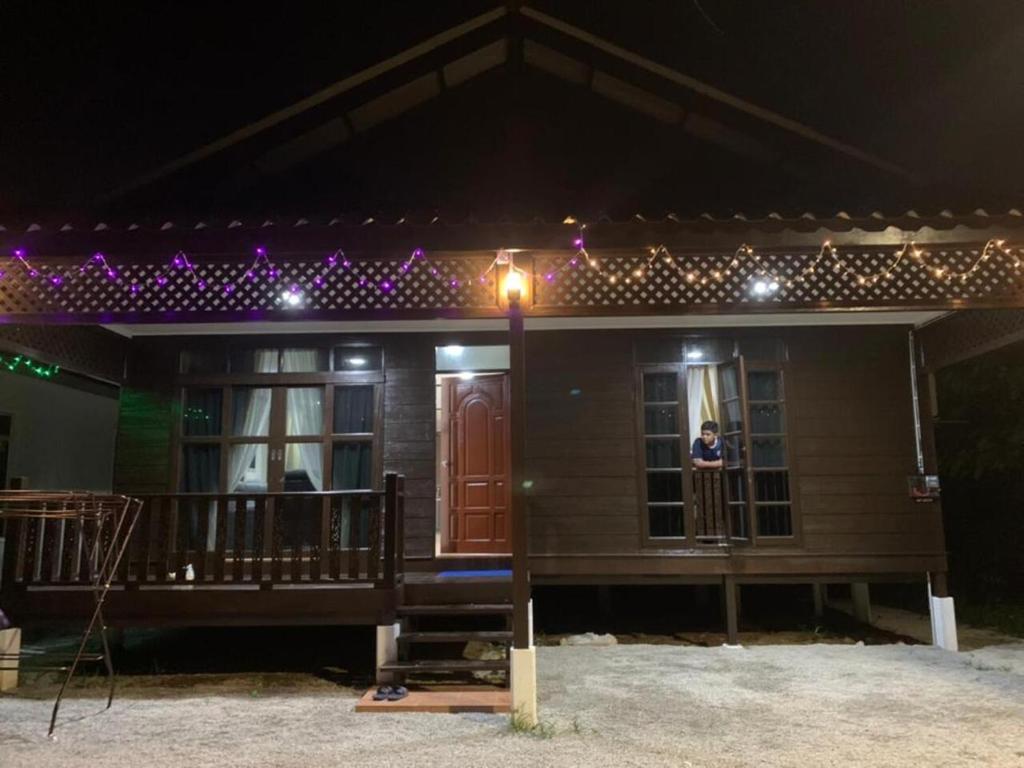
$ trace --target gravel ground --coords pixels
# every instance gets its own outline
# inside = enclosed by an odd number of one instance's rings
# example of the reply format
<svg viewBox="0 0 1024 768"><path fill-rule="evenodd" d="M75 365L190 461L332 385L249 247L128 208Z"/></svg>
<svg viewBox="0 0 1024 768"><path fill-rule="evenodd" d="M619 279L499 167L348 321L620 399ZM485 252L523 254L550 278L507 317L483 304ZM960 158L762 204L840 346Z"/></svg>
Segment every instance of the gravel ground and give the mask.
<svg viewBox="0 0 1024 768"><path fill-rule="evenodd" d="M1024 643L953 655L927 647L838 645L763 646L740 649L644 645L538 648L543 728L534 734L511 733L507 717L484 715L398 715L354 714L352 697L297 694L248 697L223 695L122 699L104 714L99 699L79 698L65 702L56 742L45 739L48 703L29 699L0 697L0 763L1 767L128 766L502 766L700 766L1024 766Z"/></svg>

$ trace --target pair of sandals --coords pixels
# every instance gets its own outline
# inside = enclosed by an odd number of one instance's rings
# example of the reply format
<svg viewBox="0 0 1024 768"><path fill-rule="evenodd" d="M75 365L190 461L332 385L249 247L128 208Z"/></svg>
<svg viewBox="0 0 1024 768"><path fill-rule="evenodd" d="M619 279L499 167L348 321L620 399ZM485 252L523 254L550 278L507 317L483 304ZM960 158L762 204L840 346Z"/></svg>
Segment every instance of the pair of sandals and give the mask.
<svg viewBox="0 0 1024 768"><path fill-rule="evenodd" d="M388 701L393 702L398 701L404 698L408 695L408 691L405 687L400 685L394 686L385 685L379 687L373 697L373 701Z"/></svg>

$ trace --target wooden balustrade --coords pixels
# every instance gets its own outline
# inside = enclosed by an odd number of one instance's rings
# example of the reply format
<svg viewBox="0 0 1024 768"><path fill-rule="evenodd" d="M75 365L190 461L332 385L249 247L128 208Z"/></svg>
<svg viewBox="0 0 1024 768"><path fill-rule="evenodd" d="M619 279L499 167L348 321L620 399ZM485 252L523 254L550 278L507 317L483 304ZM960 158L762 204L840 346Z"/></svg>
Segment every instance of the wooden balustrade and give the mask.
<svg viewBox="0 0 1024 768"><path fill-rule="evenodd" d="M141 496L143 507L113 582L128 587L187 584L232 585L318 584L364 582L391 589L401 575L403 492L402 477L388 473L384 491L341 491L252 494L158 494ZM86 564L96 536L107 537L111 534L93 521L63 520L10 521L8 525L3 587L88 585ZM186 578L191 566L193 579Z"/></svg>
<svg viewBox="0 0 1024 768"><path fill-rule="evenodd" d="M693 486L695 537L699 542L712 544L727 543L730 537L728 492L724 470L693 469Z"/></svg>

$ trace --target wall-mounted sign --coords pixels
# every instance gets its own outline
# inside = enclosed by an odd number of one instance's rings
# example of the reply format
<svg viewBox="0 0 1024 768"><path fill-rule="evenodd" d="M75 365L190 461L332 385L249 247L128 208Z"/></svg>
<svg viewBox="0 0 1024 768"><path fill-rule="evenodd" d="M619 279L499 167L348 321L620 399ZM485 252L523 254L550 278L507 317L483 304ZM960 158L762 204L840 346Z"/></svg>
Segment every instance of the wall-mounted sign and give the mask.
<svg viewBox="0 0 1024 768"><path fill-rule="evenodd" d="M940 497L940 484L938 475L913 475L908 477L908 485L910 498L917 502L932 502Z"/></svg>

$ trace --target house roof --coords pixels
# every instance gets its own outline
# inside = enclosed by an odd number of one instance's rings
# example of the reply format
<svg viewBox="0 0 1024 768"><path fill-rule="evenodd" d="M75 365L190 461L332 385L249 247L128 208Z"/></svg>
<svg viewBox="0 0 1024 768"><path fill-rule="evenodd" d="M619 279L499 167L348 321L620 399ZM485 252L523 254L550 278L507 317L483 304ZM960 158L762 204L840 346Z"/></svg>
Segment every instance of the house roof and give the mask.
<svg viewBox="0 0 1024 768"><path fill-rule="evenodd" d="M102 124L134 131L132 163L115 143L79 144L93 158L67 156L63 163L40 138L35 164L74 184L72 167L119 166L105 202L63 206L93 222L206 220L313 220L309 212L350 211L344 220L432 220L450 223L560 221L568 212L582 220L631 221L638 210L646 220L700 218L766 220L774 209L782 219L799 219L805 211L852 211L851 219L868 219L870 211L973 209L1005 210L1018 203L1010 175L978 173L976 186L935 184L936 176L968 155L943 156L940 162L914 149L953 129L971 101L949 95L921 110L926 96L944 93L944 79L980 69L1003 48L995 36L968 67L971 30L991 23L1000 13L933 11L914 21L912 42L894 49L876 34L878 23L898 31L899 15L884 11L823 13L819 7L765 10L727 0L708 10L724 27L712 33L693 8L605 8L563 0L531 0L530 4L476 0L430 12L390 5L379 12L339 10L336 33L308 30L284 15L228 23L211 15L211 25L239 23L239 37L218 35L218 59L201 58L179 26L173 76L156 79L146 69L163 54L145 51L137 19L118 39L133 41L132 66L82 85L90 103L108 97L116 107ZM65 99L60 102L60 123L76 124L86 115ZM240 56L254 59L248 82L244 66L223 78L218 70ZM998 84L975 80L970 91L998 93ZM0 222L17 229L2 209L17 193L0 198ZM77 131L97 138L103 126L82 125ZM821 16L835 17L835 28L821 29ZM912 112L911 130L892 140ZM0 165L16 164L19 152L11 152ZM994 155L995 141L975 145ZM310 52L327 46L333 56ZM1000 112L1012 118L1013 102Z"/></svg>

